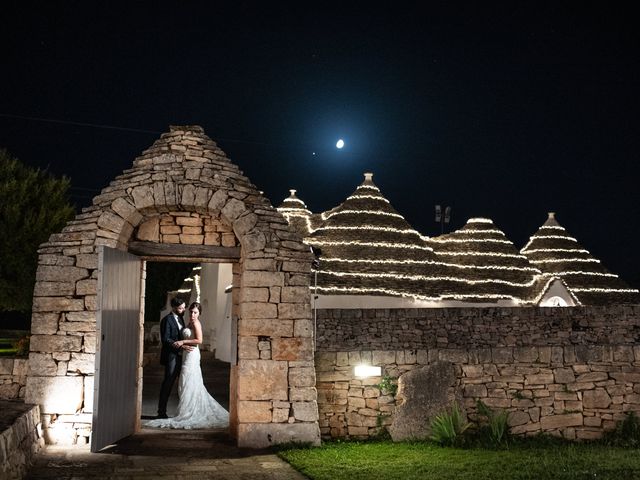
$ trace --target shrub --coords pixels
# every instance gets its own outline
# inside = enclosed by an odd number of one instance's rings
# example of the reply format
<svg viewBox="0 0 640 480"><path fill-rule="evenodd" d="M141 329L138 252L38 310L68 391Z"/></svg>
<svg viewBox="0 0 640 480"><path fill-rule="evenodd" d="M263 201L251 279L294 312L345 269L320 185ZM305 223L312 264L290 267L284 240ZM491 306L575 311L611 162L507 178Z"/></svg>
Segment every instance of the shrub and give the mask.
<svg viewBox="0 0 640 480"><path fill-rule="evenodd" d="M491 445L497 447L507 442L508 438L508 420L509 412L505 410L502 410L498 412L492 410L479 399L476 403L479 414L486 417L488 423L483 428Z"/></svg>
<svg viewBox="0 0 640 480"><path fill-rule="evenodd" d="M395 397L398 387L396 382L397 378L388 375L384 375L381 380L377 387L384 393L389 394Z"/></svg>
<svg viewBox="0 0 640 480"><path fill-rule="evenodd" d="M449 411L441 413L434 418L431 423L431 440L443 446L461 446L464 442L463 433L472 425L467 422L457 403L454 403Z"/></svg>
<svg viewBox="0 0 640 480"><path fill-rule="evenodd" d="M630 411L626 416L624 420L618 423L615 430L606 434L603 440L607 444L617 446L640 447L640 421L635 411Z"/></svg>

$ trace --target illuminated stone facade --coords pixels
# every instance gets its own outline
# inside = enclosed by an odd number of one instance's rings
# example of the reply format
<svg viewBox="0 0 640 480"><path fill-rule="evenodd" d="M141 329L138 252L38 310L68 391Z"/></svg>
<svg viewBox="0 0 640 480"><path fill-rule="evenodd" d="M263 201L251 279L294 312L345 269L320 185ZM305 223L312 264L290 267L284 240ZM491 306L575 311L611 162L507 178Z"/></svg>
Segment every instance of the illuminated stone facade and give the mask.
<svg viewBox="0 0 640 480"><path fill-rule="evenodd" d="M91 435L96 351L101 347L96 338L99 282L98 252L101 245L131 252L132 241L139 241L166 246L178 245L201 246L202 257L216 256L206 248L239 246L240 253L233 266L233 315L237 322L238 356L231 374L231 432L240 446L261 447L294 440L319 443L312 347L312 321L309 295L298 295L300 290L308 291L311 257L308 249L269 202L199 127L171 127L122 174L110 183L78 216L40 248L33 305L30 367L24 401L40 405L47 443L85 444ZM267 359L261 352L269 342L271 354Z"/></svg>

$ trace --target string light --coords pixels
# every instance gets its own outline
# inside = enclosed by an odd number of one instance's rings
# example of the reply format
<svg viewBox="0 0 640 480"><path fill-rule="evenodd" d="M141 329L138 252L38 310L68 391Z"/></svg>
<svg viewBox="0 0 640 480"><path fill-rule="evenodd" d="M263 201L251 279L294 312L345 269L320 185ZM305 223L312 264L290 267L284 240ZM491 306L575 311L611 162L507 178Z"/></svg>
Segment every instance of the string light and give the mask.
<svg viewBox="0 0 640 480"><path fill-rule="evenodd" d="M544 273L545 276L552 275L557 275L561 276L570 275L583 275L596 276L609 277L618 278L618 275L611 273L606 273L587 271L565 271L563 272Z"/></svg>
<svg viewBox="0 0 640 480"><path fill-rule="evenodd" d="M526 260L528 259L525 256L517 254L511 254L495 252L481 252L475 251L453 252L439 251L438 250L437 255L454 256L484 256L495 257L514 258Z"/></svg>
<svg viewBox="0 0 640 480"><path fill-rule="evenodd" d="M385 198L380 196L366 195L351 195L351 196L346 199L349 200L370 199L386 202L387 204L391 203Z"/></svg>
<svg viewBox="0 0 640 480"><path fill-rule="evenodd" d="M337 292L350 294L354 293L369 294L376 292L391 296L407 298L412 298L416 300L431 301L454 300L484 299L489 300L511 300L518 304L528 303L519 298L507 295L495 294L449 294L437 296L428 296L417 294L412 294L390 289L376 287L371 289L358 287L329 287L317 286L317 292L335 293Z"/></svg>
<svg viewBox="0 0 640 480"><path fill-rule="evenodd" d="M409 244L398 244L383 242L371 242L349 241L326 241L309 238L305 238L304 241L311 245L330 246L364 246L388 248L405 249L415 249L433 252L432 247Z"/></svg>
<svg viewBox="0 0 640 480"><path fill-rule="evenodd" d="M598 288L592 287L594 288L571 288L572 291L577 292L588 292L609 293L640 293L640 290L636 289L628 289L606 288Z"/></svg>
<svg viewBox="0 0 640 480"><path fill-rule="evenodd" d="M343 262L348 263L385 264L391 264L402 265L407 264L426 265L443 266L463 269L480 270L502 270L513 271L511 270L530 272L540 274L540 270L534 267L520 267L512 266L490 265L469 265L449 263L429 260L417 260L407 259L403 260L387 259L354 259L332 258L327 257L322 259L323 263L329 263L334 262L339 263Z"/></svg>
<svg viewBox="0 0 640 480"><path fill-rule="evenodd" d="M196 293L196 302L200 303L200 292L201 294L200 285L200 277L199 275L195 275L194 278L195 281L194 282Z"/></svg>
<svg viewBox="0 0 640 480"><path fill-rule="evenodd" d="M566 258L564 259L546 259L538 260L528 259L532 263L567 263L571 262L594 263L601 263L600 260L593 258Z"/></svg>
<svg viewBox="0 0 640 480"><path fill-rule="evenodd" d="M439 243L481 243L485 242L490 243L494 243L507 244L512 245L512 242L508 240L496 239L453 239L455 238L440 239L436 237L430 240Z"/></svg>
<svg viewBox="0 0 640 480"><path fill-rule="evenodd" d="M314 232L322 231L337 230L365 230L380 231L397 233L404 234L412 234L417 235L423 238L420 233L413 229L400 229L392 227L385 227L370 225L364 225L360 226L329 226L316 228Z"/></svg>
<svg viewBox="0 0 640 480"><path fill-rule="evenodd" d="M480 217L473 217L475 218L471 218L466 222L469 223L478 223L489 224L493 224L493 222L491 219Z"/></svg>
<svg viewBox="0 0 640 480"><path fill-rule="evenodd" d="M556 252L581 253L590 254L590 252L584 249L577 249L579 248L573 249L551 248L542 248L540 249L536 249L526 250L526 254L527 253L552 252ZM525 251L524 249L520 251L523 252Z"/></svg>
<svg viewBox="0 0 640 480"><path fill-rule="evenodd" d="M354 272L323 271L322 273L326 275L342 277L382 278L389 278L414 281L448 281L469 284L467 285L490 284L499 284L517 287L530 287L535 283L535 279L522 283L513 282L497 279L489 279L471 280L455 277L436 276L414 275L410 275L395 273L376 273Z"/></svg>
<svg viewBox="0 0 640 480"><path fill-rule="evenodd" d="M335 212L331 212L327 214L323 213L321 216L322 220L327 220L333 216L349 214L357 214L361 215L362 214L377 215L394 217L399 218L404 220L403 216L399 214L390 212L386 212L371 210L340 210Z"/></svg>
<svg viewBox="0 0 640 480"><path fill-rule="evenodd" d="M494 229L480 229L476 230L470 229L462 229L455 232L453 232L457 235L463 235L470 234L472 235L489 233L498 234L505 237L504 233L500 230ZM434 240L439 241L446 241L449 240L445 238L440 240L440 237L434 237L433 241Z"/></svg>

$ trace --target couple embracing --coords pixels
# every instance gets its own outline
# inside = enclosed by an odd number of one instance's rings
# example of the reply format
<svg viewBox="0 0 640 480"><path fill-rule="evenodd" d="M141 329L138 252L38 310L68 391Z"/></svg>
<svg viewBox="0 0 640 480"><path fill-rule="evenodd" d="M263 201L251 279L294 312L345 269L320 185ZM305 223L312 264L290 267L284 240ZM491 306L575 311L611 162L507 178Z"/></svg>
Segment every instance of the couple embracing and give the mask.
<svg viewBox="0 0 640 480"><path fill-rule="evenodd" d="M188 310L189 322L185 326L181 318L185 311L185 302L177 297L171 300L172 311L161 320L161 364L166 368L160 392L157 419L145 422L144 426L153 427L193 429L191 428L219 428L228 426L229 414L208 392L204 386L200 362L200 352L198 345L202 343L202 327L199 319L201 312L201 305L197 302L192 303ZM178 385L179 402L177 416L168 419L166 410L169 397L176 378L179 378Z"/></svg>

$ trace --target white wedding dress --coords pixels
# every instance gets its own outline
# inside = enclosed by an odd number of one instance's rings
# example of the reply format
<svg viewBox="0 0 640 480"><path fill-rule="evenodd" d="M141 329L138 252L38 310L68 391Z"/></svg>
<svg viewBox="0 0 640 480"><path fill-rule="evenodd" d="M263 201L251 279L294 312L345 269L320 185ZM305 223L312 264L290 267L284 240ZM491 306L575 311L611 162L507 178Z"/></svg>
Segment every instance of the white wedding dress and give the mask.
<svg viewBox="0 0 640 480"><path fill-rule="evenodd" d="M200 363L200 350L196 344L192 351L183 351L183 360L178 383L178 391L179 399L177 416L166 419L157 419L143 422L144 426L151 427L182 429L199 429L227 427L229 422L229 413L209 394L204 385ZM193 331L187 327L180 332L183 339L193 339Z"/></svg>

